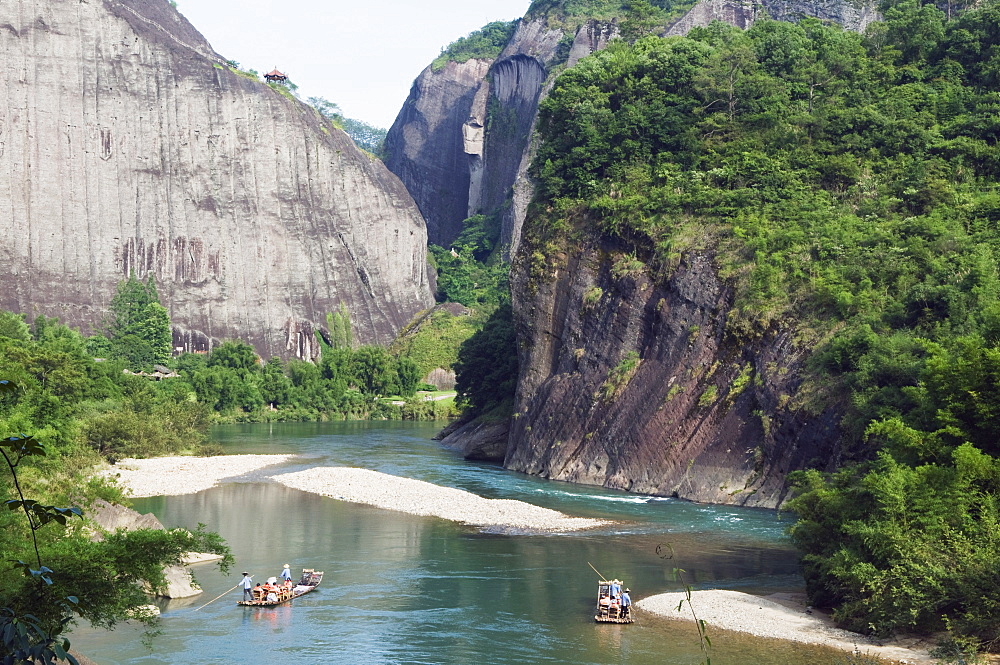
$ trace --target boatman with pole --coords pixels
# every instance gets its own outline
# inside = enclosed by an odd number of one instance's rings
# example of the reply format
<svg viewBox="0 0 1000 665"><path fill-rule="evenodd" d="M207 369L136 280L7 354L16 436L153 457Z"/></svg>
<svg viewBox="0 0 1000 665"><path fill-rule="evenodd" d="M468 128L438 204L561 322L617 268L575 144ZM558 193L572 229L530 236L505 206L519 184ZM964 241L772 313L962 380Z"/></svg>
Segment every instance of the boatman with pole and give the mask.
<svg viewBox="0 0 1000 665"><path fill-rule="evenodd" d="M253 592L252 594L253 585L252 578L248 572L242 572L243 577L238 586L243 588L243 600L253 600Z"/></svg>

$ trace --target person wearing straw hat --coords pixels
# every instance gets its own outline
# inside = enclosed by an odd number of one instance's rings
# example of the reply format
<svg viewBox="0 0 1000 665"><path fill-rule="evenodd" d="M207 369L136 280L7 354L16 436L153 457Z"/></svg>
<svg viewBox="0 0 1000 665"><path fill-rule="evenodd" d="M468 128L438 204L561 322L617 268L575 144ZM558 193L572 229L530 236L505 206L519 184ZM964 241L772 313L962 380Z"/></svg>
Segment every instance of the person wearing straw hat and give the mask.
<svg viewBox="0 0 1000 665"><path fill-rule="evenodd" d="M253 600L253 595L252 591L253 587L252 577L245 571L242 573L243 577L238 586L243 588L243 600Z"/></svg>
<svg viewBox="0 0 1000 665"><path fill-rule="evenodd" d="M621 614L622 618L629 618L631 610L632 602L630 596L630 589L626 588L622 594L621 599Z"/></svg>
<svg viewBox="0 0 1000 665"><path fill-rule="evenodd" d="M292 577L290 570L290 565L286 563L283 567L282 572L281 570L280 576L283 582L291 581Z"/></svg>
<svg viewBox="0 0 1000 665"><path fill-rule="evenodd" d="M612 599L616 598L620 596L622 587L621 585L621 581L617 579L613 579L610 585L610 595Z"/></svg>

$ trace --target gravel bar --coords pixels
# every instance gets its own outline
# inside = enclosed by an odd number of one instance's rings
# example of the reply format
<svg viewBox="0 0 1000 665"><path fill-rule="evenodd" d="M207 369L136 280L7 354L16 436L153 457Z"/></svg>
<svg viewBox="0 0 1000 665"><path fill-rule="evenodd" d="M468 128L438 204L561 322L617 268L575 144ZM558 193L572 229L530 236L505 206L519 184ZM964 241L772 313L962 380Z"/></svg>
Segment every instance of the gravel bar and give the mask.
<svg viewBox="0 0 1000 665"><path fill-rule="evenodd" d="M359 468L337 467L316 467L308 470L277 475L273 479L289 487L349 502L360 503L421 516L433 516L466 524L487 528L500 527L506 529L542 532L564 532L595 528L609 523L603 520L570 517L562 513L516 500L489 499L461 490Z"/></svg>
<svg viewBox="0 0 1000 665"><path fill-rule="evenodd" d="M664 593L648 597L636 602L636 606L646 612L673 619L693 621L691 607L709 627L709 636L714 638L711 634L711 627L727 630L748 633L758 636L814 644L875 655L894 663L924 664L934 662L927 654L923 644L915 640L902 640L896 645L875 643L867 636L836 628L830 618L824 613L807 608L804 602L788 594L775 594L768 598L727 590L697 590L691 592L690 606L684 592ZM678 604L684 601L682 609L678 612Z"/></svg>
<svg viewBox="0 0 1000 665"><path fill-rule="evenodd" d="M270 475L260 470L273 465L280 464L292 459L295 455L228 455L207 457L178 456L143 459L123 459L109 469L101 471L99 475L113 477L117 476L122 486L131 490L131 497L192 494L210 488L227 479L250 481L263 479Z"/></svg>

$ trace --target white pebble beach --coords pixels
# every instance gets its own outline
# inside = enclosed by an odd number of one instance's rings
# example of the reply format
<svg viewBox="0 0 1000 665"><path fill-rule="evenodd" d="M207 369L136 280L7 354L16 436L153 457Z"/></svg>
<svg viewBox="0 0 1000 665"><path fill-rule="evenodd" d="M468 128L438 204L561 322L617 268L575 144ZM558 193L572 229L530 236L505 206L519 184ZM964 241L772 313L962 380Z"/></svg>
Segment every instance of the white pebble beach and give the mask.
<svg viewBox="0 0 1000 665"><path fill-rule="evenodd" d="M131 491L131 496L138 497L191 494L208 489L227 479L255 480L268 476L260 470L270 466L283 463L294 457L293 455L228 455L207 457L175 456L144 459L122 459L114 466L98 473L111 477L117 476L121 485Z"/></svg>
<svg viewBox="0 0 1000 665"><path fill-rule="evenodd" d="M318 467L306 470L274 476L274 480L290 487L349 502L360 503L416 515L435 517L481 527L502 527L534 531L557 532L573 531L601 526L608 523L602 520L570 517L562 513L516 500L489 499L461 490L359 468L337 467Z"/></svg>
<svg viewBox="0 0 1000 665"><path fill-rule="evenodd" d="M316 467L303 471L284 473L270 467L287 462L294 455L230 455L207 457L186 457L180 456L145 459L125 459L100 474L118 477L120 483L136 497L189 494L208 489L223 481L256 481L270 479L289 487L345 501L422 516L430 516L486 528L493 527L544 532L562 532L586 529L608 524L603 520L570 517L559 512L516 500L487 499L469 492L359 468L337 467Z"/></svg>
<svg viewBox="0 0 1000 665"><path fill-rule="evenodd" d="M827 646L851 652L857 649L863 654L870 653L893 663L921 664L935 662L927 654L923 644L916 641L905 641L898 644L874 644L868 637L837 628L826 614L816 611L807 612L805 601L797 594L775 594L769 598L728 590L692 590L689 606L685 592L664 593L644 598L636 602L636 607L645 612L672 619L694 621L691 610L692 606L698 618L706 623L710 638L712 627L770 638ZM678 612L678 606L683 599L683 608Z"/></svg>

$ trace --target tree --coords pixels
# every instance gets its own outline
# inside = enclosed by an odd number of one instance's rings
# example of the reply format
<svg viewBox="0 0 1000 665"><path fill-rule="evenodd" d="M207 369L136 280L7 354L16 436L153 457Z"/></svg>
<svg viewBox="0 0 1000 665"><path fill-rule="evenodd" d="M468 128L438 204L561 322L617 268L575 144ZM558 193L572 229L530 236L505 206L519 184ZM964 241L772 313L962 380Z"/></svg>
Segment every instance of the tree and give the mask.
<svg viewBox="0 0 1000 665"><path fill-rule="evenodd" d="M358 388L367 395L391 395L398 394L399 390L398 376L392 358L384 348L376 346L362 346L354 352L351 364L352 374L358 384Z"/></svg>
<svg viewBox="0 0 1000 665"><path fill-rule="evenodd" d="M30 331L26 323L24 315L20 315L5 311L0 311L0 337L6 337L12 339L22 340L27 341L31 336Z"/></svg>
<svg viewBox="0 0 1000 665"><path fill-rule="evenodd" d="M111 300L107 331L111 341L111 355L128 361L133 368L147 368L155 364L164 364L169 361L172 350L172 335L168 313L159 302L154 279L151 272L145 284L139 281L133 271L128 279L118 284L116 294Z"/></svg>
<svg viewBox="0 0 1000 665"><path fill-rule="evenodd" d="M259 357L253 347L241 340L227 340L211 351L207 363L207 367L223 367L236 370L253 371L259 369L260 364Z"/></svg>
<svg viewBox="0 0 1000 665"><path fill-rule="evenodd" d="M118 531L95 543L89 529L72 528L71 519L85 516L80 507L61 508L27 496L21 471L24 466L43 464L50 478L64 462L32 436L19 435L0 440L0 452L9 473L0 483L11 498L4 502L11 514L20 513L24 520L14 520L4 514L0 548L6 558L13 559L12 575L5 575L0 586L0 661L6 665L54 665L58 662L77 663L68 653L70 643L63 635L78 617L108 629L119 622L135 618L150 624L154 619L150 614L136 614L136 608L149 602L140 584L159 589L164 585L163 566L179 563L185 552L202 551L222 554L221 568L225 571L233 561L230 551L216 534L207 532L201 526L193 533L182 529L169 531L145 529L130 532ZM93 499L93 487L78 486L72 491L83 500ZM0 379L0 395L20 392L13 382ZM64 530L54 530L52 525L62 526Z"/></svg>
<svg viewBox="0 0 1000 665"><path fill-rule="evenodd" d="M343 119L342 111L337 104L322 97L309 97L307 100L308 104L314 108L321 116L339 126Z"/></svg>
<svg viewBox="0 0 1000 665"><path fill-rule="evenodd" d="M373 154L381 159L383 155L384 141L387 133L386 129L374 126L359 120L348 118L342 120L343 129L358 147Z"/></svg>
<svg viewBox="0 0 1000 665"><path fill-rule="evenodd" d="M664 19L664 12L650 4L647 0L632 0L627 3L625 16L621 23L620 32L622 39L628 42L633 42L651 33Z"/></svg>
<svg viewBox="0 0 1000 665"><path fill-rule="evenodd" d="M350 314L345 305L341 304L337 311L327 314L327 325L329 333L329 345L334 349L351 349L353 346L353 335Z"/></svg>
<svg viewBox="0 0 1000 665"><path fill-rule="evenodd" d="M480 415L507 403L509 409L514 396L518 373L518 363L512 309L510 303L505 303L494 312L481 329L462 344L455 367L457 377L456 386L461 401L468 406L470 415Z"/></svg>
<svg viewBox="0 0 1000 665"><path fill-rule="evenodd" d="M397 364L396 369L398 377L399 393L402 396L411 396L415 394L418 385L422 376L419 368L416 363L409 357L404 356L397 359Z"/></svg>

